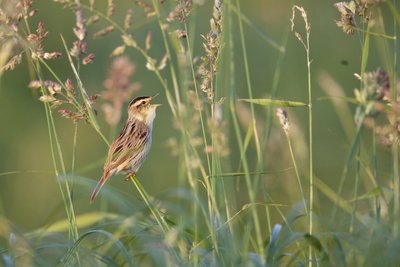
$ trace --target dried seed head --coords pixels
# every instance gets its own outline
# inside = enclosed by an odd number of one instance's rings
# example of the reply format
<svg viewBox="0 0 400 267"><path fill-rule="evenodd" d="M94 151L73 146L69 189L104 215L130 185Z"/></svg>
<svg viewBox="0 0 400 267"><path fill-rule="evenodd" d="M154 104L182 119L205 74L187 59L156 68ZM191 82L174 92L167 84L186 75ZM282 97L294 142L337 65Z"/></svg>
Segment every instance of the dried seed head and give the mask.
<svg viewBox="0 0 400 267"><path fill-rule="evenodd" d="M38 35L41 39L43 39L47 38L48 34L48 31L46 31L44 22L42 21L41 20L38 24L37 30L36 31Z"/></svg>
<svg viewBox="0 0 400 267"><path fill-rule="evenodd" d="M159 70L161 70L165 68L167 63L168 57L168 56L166 53L161 60L157 68Z"/></svg>
<svg viewBox="0 0 400 267"><path fill-rule="evenodd" d="M349 35L355 34L354 33L355 29L355 25L353 20L353 16L351 15L343 15L345 16L341 16L341 20L340 21L336 21L336 25L340 28L342 28L343 32Z"/></svg>
<svg viewBox="0 0 400 267"><path fill-rule="evenodd" d="M146 37L145 43L145 47L146 51L150 50L151 47L152 33L151 31L148 31Z"/></svg>
<svg viewBox="0 0 400 267"><path fill-rule="evenodd" d="M86 26L92 25L93 24L97 22L98 20L99 22L100 17L97 15L93 15L89 17L86 22Z"/></svg>
<svg viewBox="0 0 400 267"><path fill-rule="evenodd" d="M67 90L69 92L73 94L74 94L75 90L74 86L71 80L69 79L68 78L65 82L65 87Z"/></svg>
<svg viewBox="0 0 400 267"><path fill-rule="evenodd" d="M112 17L114 15L115 11L115 5L113 0L108 0L107 15L108 17Z"/></svg>
<svg viewBox="0 0 400 267"><path fill-rule="evenodd" d="M23 8L26 12L27 11L31 8L32 4L33 1L31 0L23 0L22 3Z"/></svg>
<svg viewBox="0 0 400 267"><path fill-rule="evenodd" d="M284 130L285 134L288 134L290 127L288 117L286 111L281 108L277 108L276 111L276 115L278 118L282 128Z"/></svg>
<svg viewBox="0 0 400 267"><path fill-rule="evenodd" d="M83 65L87 65L92 63L94 59L95 56L94 53L91 53L88 55L84 58L83 57L82 63Z"/></svg>
<svg viewBox="0 0 400 267"><path fill-rule="evenodd" d="M182 0L184 1L179 1L178 3L175 7L169 14L167 18L167 21L170 22L175 21L181 23L185 22L190 13L192 9L192 0Z"/></svg>
<svg viewBox="0 0 400 267"><path fill-rule="evenodd" d="M137 45L137 42L135 41L131 35L122 35L121 37L123 41L124 44L129 47L129 46L131 47L135 47L136 49Z"/></svg>
<svg viewBox="0 0 400 267"><path fill-rule="evenodd" d="M146 13L147 12L150 10L151 10L151 8L149 4L144 1L140 0L135 0L136 5L143 9Z"/></svg>
<svg viewBox="0 0 400 267"><path fill-rule="evenodd" d="M389 100L390 98L390 78L388 73L380 68L378 68L375 73L376 77L377 90L376 88L377 97L376 95L377 100L383 100L381 99Z"/></svg>
<svg viewBox="0 0 400 267"><path fill-rule="evenodd" d="M186 38L187 36L187 32L184 30L176 30L174 33L176 34L178 38Z"/></svg>
<svg viewBox="0 0 400 267"><path fill-rule="evenodd" d="M78 58L84 54L88 53L87 52L87 43L88 42L84 41L76 40L78 41L74 41L73 44L72 48L70 50L70 55L74 57Z"/></svg>
<svg viewBox="0 0 400 267"><path fill-rule="evenodd" d="M85 25L85 20L82 9L80 8L78 8L75 13L76 17L76 27L73 28L74 33L77 38L81 41L85 39L87 32Z"/></svg>
<svg viewBox="0 0 400 267"><path fill-rule="evenodd" d="M156 65L155 67L156 61L156 60L152 58L148 57L147 60L145 67L150 71L155 71L156 69Z"/></svg>
<svg viewBox="0 0 400 267"><path fill-rule="evenodd" d="M54 109L62 105L63 103L64 102L60 100L56 100L52 102L51 103L50 108L53 109Z"/></svg>
<svg viewBox="0 0 400 267"><path fill-rule="evenodd" d="M56 82L48 80L47 80L45 81L44 82L44 86L48 91L51 95L57 94L57 93L61 92L62 86Z"/></svg>
<svg viewBox="0 0 400 267"><path fill-rule="evenodd" d="M31 44L36 46L38 44L39 40L39 38L37 34L29 34L26 39L27 39L28 42L31 43Z"/></svg>
<svg viewBox="0 0 400 267"><path fill-rule="evenodd" d="M1 71L14 70L19 63L20 65L22 58L22 54L17 54L19 55L14 56L2 67Z"/></svg>
<svg viewBox="0 0 400 267"><path fill-rule="evenodd" d="M52 96L48 95L43 95L39 97L39 100L45 103L50 103L57 100L56 99L56 98Z"/></svg>
<svg viewBox="0 0 400 267"><path fill-rule="evenodd" d="M107 27L102 29L93 34L93 38L98 38L103 37L110 33L114 31L114 27L113 26L109 26Z"/></svg>
<svg viewBox="0 0 400 267"><path fill-rule="evenodd" d="M29 82L28 87L32 89L37 89L41 88L41 82L38 80L33 80Z"/></svg>
<svg viewBox="0 0 400 267"><path fill-rule="evenodd" d="M339 11L341 17L340 21L336 21L336 25L340 28L342 28L343 32L349 35L353 35L356 29L356 25L355 20L357 15L361 17L366 21L368 21L369 17L367 14L369 3L374 4L373 1L352 1L346 2L339 2L334 4L335 8Z"/></svg>
<svg viewBox="0 0 400 267"><path fill-rule="evenodd" d="M80 113L73 112L69 110L65 109L60 109L58 111L62 117L72 120L74 122L81 120L83 120L87 117L84 114Z"/></svg>
<svg viewBox="0 0 400 267"><path fill-rule="evenodd" d="M125 51L126 47L125 45L121 45L121 46L116 47L112 52L110 56L114 57L122 55Z"/></svg>
<svg viewBox="0 0 400 267"><path fill-rule="evenodd" d="M364 102L370 100L382 100L385 96L389 98L390 92L390 78L387 72L386 72L379 67L376 71L366 72L360 77L362 82L363 86L359 91L362 95L360 96L364 99L360 102Z"/></svg>
<svg viewBox="0 0 400 267"><path fill-rule="evenodd" d="M97 101L97 100L100 95L101 94L94 94L96 95L89 96L89 101L91 105L94 105Z"/></svg>
<svg viewBox="0 0 400 267"><path fill-rule="evenodd" d="M146 14L146 18L150 19L151 18L155 17L156 16L156 12L154 11L150 11L152 12L147 12Z"/></svg>
<svg viewBox="0 0 400 267"><path fill-rule="evenodd" d="M155 15L155 13L149 4L144 1L140 0L134 0L135 4L142 9L143 9L144 12L147 18L150 18Z"/></svg>
<svg viewBox="0 0 400 267"><path fill-rule="evenodd" d="M206 36L202 36L205 41L203 44L204 51L205 49L206 56L201 57L202 62L198 69L198 73L201 77L201 81L200 86L201 90L206 94L209 103L214 103L214 90L213 81L215 80L215 76L217 72L217 66L218 58L221 46L222 24L223 12L223 8L221 0L215 0L214 4L213 15L210 21L210 30Z"/></svg>
<svg viewBox="0 0 400 267"><path fill-rule="evenodd" d="M42 54L43 52L43 41L47 38L48 34L49 33L45 30L45 26L43 22L39 22L38 25L36 32L36 33L29 34L26 39L35 49L35 52L38 54Z"/></svg>
<svg viewBox="0 0 400 267"><path fill-rule="evenodd" d="M52 52L50 53L46 52L43 54L43 58L47 60L52 59L57 59L57 58L61 57L62 54L59 52Z"/></svg>
<svg viewBox="0 0 400 267"><path fill-rule="evenodd" d="M291 28L291 31L294 32L294 33L296 37L303 46L306 51L309 51L309 39L310 35L311 27L308 21L307 14L304 8L300 6L294 5L292 8ZM305 26L305 32L306 30L305 36L305 40L303 40L303 38L301 34L295 30L295 23L296 11L299 12L304 22Z"/></svg>
<svg viewBox="0 0 400 267"><path fill-rule="evenodd" d="M30 10L28 14L29 17L32 17L36 15L37 11L37 9L32 9L34 10Z"/></svg>
<svg viewBox="0 0 400 267"><path fill-rule="evenodd" d="M124 21L124 30L127 31L129 30L132 25L133 12L132 9L128 9L125 16Z"/></svg>

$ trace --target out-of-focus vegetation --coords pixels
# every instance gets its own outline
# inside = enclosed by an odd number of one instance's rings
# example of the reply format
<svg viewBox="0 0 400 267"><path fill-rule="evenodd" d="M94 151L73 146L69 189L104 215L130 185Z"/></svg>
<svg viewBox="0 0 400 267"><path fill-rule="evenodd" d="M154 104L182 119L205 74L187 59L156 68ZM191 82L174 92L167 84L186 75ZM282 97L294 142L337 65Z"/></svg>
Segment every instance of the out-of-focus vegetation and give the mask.
<svg viewBox="0 0 400 267"><path fill-rule="evenodd" d="M183 0L83 1L63 0L51 1L8 0L0 2L0 124L0 263L5 266L53 266L57 264L69 266L124 265L177 266L399 266L400 184L398 160L399 113L398 90L398 31L400 20L399 5L396 0L376 1L363 0L339 2L332 1L222 0ZM90 193L101 175L109 144L118 135L127 116L126 106L134 96L160 94L156 100L164 105L158 109L153 130L153 144L149 155L137 175L139 180L125 181L122 175L115 176L106 184L95 204L89 204Z"/></svg>

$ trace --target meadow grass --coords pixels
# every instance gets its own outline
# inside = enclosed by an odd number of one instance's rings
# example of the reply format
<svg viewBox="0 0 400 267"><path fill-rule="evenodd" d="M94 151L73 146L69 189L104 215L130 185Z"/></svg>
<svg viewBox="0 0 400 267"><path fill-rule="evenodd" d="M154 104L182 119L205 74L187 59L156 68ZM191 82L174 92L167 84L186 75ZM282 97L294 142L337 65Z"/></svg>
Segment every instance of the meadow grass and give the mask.
<svg viewBox="0 0 400 267"><path fill-rule="evenodd" d="M121 3L111 0L107 2L58 0L61 12L73 12L77 20L73 28L75 41L70 45L60 32L61 45L57 52L46 52L43 45L47 37L45 22L37 26L30 21L37 15L31 1L21 1L11 12L3 2L2 46L0 60L1 72L14 69L24 55L34 74L30 87L39 91L44 110L54 174L57 180L66 218L28 232L20 231L5 217L0 217L0 262L5 266L99 266L395 266L399 264L400 183L398 161L399 110L397 80L397 31L400 18L396 1L377 1L368 5L363 2L341 2L336 5L340 19L336 23L347 34L354 34L360 43L359 88L351 95L345 95L328 73L319 78L320 87L336 88L336 98L330 98L350 142L337 188L333 188L314 172L315 111L313 91L313 27L304 8L294 4L280 42L273 40L242 12L243 1L235 0L213 0L208 32L200 34L197 30L199 2L193 1L132 1L136 12L140 12L144 20L157 25L157 32L137 40L132 22L132 10L127 10L124 19L114 16ZM82 123L86 122L107 146L109 142L100 126L95 108L97 97L88 94L80 73L82 68L94 60L87 43L87 29L96 21L102 21L105 26L94 34L94 38L106 38L109 33L117 33L121 43L111 52L117 58L134 51L142 56L150 73L158 80L168 104L172 122L176 127L176 135L170 141L170 150L178 155L177 186L155 198L137 177L129 177L141 199L133 202L119 192L104 187L97 211L76 212L75 188L92 188L94 180L78 175L77 156L77 141ZM257 98L252 79L253 70L248 57L246 30L253 31L278 54L270 87L270 98ZM293 37L304 50L304 67L307 83L302 86L308 102L277 98L284 58L287 54L287 42ZM289 203L274 201L265 179L271 173L289 177L295 181L297 200ZM288 169L269 171L265 163L273 152L268 143L275 142L272 130L275 126L282 129L279 133L287 143L279 148L287 152ZM72 156L66 155L55 119L60 115L69 119L74 130ZM116 91L108 89L109 115L119 113L136 89ZM383 141L390 150L390 182L381 178L377 164L378 148ZM286 110L301 109L307 111L307 138L303 139L297 132L302 130ZM384 67L371 69L368 65L372 38L383 52ZM57 59L64 54L65 68L72 70L73 77L66 81L52 68L51 61ZM324 217L318 211L317 194L331 201L331 215ZM241 99L235 76L239 73L245 78L246 97ZM150 50L155 39L161 40L162 52L155 57ZM113 134L122 116L115 121L106 121ZM111 71L109 79L117 84L121 77ZM133 68L130 62L120 61L121 69ZM393 32L386 32L385 23L393 23ZM343 191L350 182L351 200ZM307 151L299 156L298 147L306 147ZM197 61L198 45L202 47L201 58ZM384 18L382 11L386 8L391 19ZM346 227L336 225L339 217ZM71 156L71 167L65 164ZM349 107L355 105L354 115Z"/></svg>

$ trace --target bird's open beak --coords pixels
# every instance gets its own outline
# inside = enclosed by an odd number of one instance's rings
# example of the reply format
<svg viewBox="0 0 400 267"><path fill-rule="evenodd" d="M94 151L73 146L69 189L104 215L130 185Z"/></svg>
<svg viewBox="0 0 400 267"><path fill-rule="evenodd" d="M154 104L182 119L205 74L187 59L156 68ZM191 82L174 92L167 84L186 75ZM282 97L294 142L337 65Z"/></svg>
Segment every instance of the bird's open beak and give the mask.
<svg viewBox="0 0 400 267"><path fill-rule="evenodd" d="M154 94L151 98L151 100L158 96L160 94L158 93ZM161 106L163 104L152 104L152 106L157 107Z"/></svg>

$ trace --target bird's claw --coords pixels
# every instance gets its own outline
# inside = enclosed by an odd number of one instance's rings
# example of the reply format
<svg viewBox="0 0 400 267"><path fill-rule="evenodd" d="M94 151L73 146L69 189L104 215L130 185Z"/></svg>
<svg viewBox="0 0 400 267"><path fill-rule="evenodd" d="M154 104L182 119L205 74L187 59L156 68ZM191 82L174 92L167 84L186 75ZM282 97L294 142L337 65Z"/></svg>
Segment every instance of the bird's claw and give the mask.
<svg viewBox="0 0 400 267"><path fill-rule="evenodd" d="M131 177L136 177L136 174L134 173L128 173L128 174L125 179L125 181L130 181L131 179Z"/></svg>

